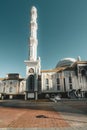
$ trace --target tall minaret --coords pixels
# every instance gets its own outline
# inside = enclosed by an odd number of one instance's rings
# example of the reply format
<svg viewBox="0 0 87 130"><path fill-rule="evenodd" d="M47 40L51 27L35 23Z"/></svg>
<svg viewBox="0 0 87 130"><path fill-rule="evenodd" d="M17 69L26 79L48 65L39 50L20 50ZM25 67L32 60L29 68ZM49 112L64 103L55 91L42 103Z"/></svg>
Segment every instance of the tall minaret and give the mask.
<svg viewBox="0 0 87 130"><path fill-rule="evenodd" d="M29 60L32 61L36 61L37 59L37 46L38 42L37 37L37 11L36 7L33 6L31 9L31 15L30 28L30 33L29 46Z"/></svg>
<svg viewBox="0 0 87 130"><path fill-rule="evenodd" d="M37 11L36 7L33 6L31 9L31 13L30 26L30 31L29 46L29 53L28 60L24 61L26 65L26 88L25 95L25 99L32 98L34 98L36 101L38 97L38 93L40 85L39 82L40 84L40 78L39 78L41 74L40 71L41 73L41 61L39 56L37 59L37 47L38 43L37 36Z"/></svg>

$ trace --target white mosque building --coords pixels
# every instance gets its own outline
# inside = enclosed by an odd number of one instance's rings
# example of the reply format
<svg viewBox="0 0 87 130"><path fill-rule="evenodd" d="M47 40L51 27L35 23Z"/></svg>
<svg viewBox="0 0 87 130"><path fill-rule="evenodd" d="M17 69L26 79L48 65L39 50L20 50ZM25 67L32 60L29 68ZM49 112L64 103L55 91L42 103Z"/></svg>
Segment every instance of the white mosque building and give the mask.
<svg viewBox="0 0 87 130"><path fill-rule="evenodd" d="M28 60L23 61L26 65L26 76L27 77L23 78L18 74L7 74L5 78L1 78L0 81L0 98L2 99L11 98L9 99L16 98L24 98L25 100L29 99L33 99L37 100L39 98L49 98L53 97L57 95L61 96L61 98L82 98L87 97L87 61L82 61L80 57L76 58L78 59L70 58L65 58L60 60L57 64L55 68L50 70L41 70L41 62L40 57L37 57L37 49L38 45L37 32L38 27L37 22L37 11L36 7L33 6L31 9L31 13L30 30L29 49L29 55Z"/></svg>

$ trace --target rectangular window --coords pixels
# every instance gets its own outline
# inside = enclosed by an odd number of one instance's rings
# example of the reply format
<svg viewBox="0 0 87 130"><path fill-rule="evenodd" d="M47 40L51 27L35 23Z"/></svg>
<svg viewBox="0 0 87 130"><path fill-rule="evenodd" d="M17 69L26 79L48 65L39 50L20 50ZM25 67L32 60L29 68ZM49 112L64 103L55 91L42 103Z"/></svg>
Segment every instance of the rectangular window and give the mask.
<svg viewBox="0 0 87 130"><path fill-rule="evenodd" d="M60 80L61 79L57 78L57 84L60 84Z"/></svg>
<svg viewBox="0 0 87 130"><path fill-rule="evenodd" d="M64 90L66 93L66 83L65 78L63 79L64 85Z"/></svg>
<svg viewBox="0 0 87 130"><path fill-rule="evenodd" d="M57 85L57 90L60 90L60 85Z"/></svg>
<svg viewBox="0 0 87 130"><path fill-rule="evenodd" d="M69 77L69 83L72 83L72 79L73 78Z"/></svg>
<svg viewBox="0 0 87 130"><path fill-rule="evenodd" d="M49 81L50 80L46 79L46 84L49 84Z"/></svg>
<svg viewBox="0 0 87 130"><path fill-rule="evenodd" d="M12 89L14 88L10 87L9 90L9 92L12 92Z"/></svg>
<svg viewBox="0 0 87 130"><path fill-rule="evenodd" d="M74 89L72 87L72 84L70 84L69 88L70 86L70 89Z"/></svg>
<svg viewBox="0 0 87 130"><path fill-rule="evenodd" d="M81 76L80 78L80 84L81 82Z"/></svg>
<svg viewBox="0 0 87 130"><path fill-rule="evenodd" d="M5 92L5 86L3 89L3 92Z"/></svg>
<svg viewBox="0 0 87 130"><path fill-rule="evenodd" d="M47 90L49 90L49 86L47 86Z"/></svg>

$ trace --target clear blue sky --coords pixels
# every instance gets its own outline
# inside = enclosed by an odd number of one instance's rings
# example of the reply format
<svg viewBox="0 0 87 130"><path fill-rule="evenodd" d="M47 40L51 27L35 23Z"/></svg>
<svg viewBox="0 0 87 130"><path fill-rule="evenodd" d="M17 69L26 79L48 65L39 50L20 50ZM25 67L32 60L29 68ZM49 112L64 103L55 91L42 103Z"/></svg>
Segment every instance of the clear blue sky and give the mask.
<svg viewBox="0 0 87 130"><path fill-rule="evenodd" d="M37 7L38 13L38 42L39 40L38 49L38 54L41 58L41 61L42 69L49 69L54 68L59 60L66 57L71 57L76 58L80 55L82 59L83 60L87 60L87 0L0 0L0 77L4 77L8 73L19 73L24 77L26 73L26 67L23 61L28 59L28 42L29 34L30 10L33 5Z"/></svg>

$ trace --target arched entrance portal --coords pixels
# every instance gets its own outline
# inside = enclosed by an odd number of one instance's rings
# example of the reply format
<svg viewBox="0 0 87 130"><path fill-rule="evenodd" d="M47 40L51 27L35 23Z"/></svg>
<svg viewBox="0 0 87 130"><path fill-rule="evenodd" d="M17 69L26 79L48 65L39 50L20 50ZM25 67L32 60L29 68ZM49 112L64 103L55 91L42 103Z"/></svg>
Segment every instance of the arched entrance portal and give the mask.
<svg viewBox="0 0 87 130"><path fill-rule="evenodd" d="M30 75L28 78L28 90L32 92L34 91L34 75Z"/></svg>

